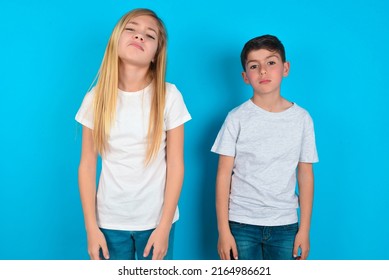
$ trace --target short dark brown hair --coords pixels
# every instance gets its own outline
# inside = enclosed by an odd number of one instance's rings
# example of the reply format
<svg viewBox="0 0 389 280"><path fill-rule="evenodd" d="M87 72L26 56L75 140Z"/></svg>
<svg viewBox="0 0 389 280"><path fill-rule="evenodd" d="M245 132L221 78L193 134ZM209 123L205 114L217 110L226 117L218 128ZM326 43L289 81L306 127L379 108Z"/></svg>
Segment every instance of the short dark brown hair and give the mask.
<svg viewBox="0 0 389 280"><path fill-rule="evenodd" d="M286 62L286 58L285 49L283 45L279 39L275 36L271 35L263 35L254 38L248 41L244 46L241 53L241 63L244 71L246 70L245 67L246 62L248 55L251 51L256 50L265 49L274 52L276 52L281 56L282 62Z"/></svg>

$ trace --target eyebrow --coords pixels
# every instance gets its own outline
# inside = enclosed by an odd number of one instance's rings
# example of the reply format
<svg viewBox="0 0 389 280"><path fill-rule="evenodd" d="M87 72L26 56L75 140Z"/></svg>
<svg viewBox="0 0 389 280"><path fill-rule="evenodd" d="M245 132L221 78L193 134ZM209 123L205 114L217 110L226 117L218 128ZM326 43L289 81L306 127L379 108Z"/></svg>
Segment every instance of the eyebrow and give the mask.
<svg viewBox="0 0 389 280"><path fill-rule="evenodd" d="M268 56L263 60L266 60L270 58L275 57L278 59L280 59L280 57L275 54L273 54ZM254 59L253 60L249 60L245 63L248 64L254 62L258 62L258 60Z"/></svg>
<svg viewBox="0 0 389 280"><path fill-rule="evenodd" d="M127 23L127 25L130 24L137 25L138 27L139 23L132 21L131 21ZM154 29L150 27L147 27L147 29L152 31L156 34L158 34L158 32Z"/></svg>

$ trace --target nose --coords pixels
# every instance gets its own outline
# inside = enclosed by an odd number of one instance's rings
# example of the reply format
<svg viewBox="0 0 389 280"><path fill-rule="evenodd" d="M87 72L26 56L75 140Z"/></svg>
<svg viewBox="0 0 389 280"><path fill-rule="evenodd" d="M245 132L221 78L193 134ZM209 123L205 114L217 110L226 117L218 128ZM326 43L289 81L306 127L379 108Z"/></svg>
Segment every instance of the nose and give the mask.
<svg viewBox="0 0 389 280"><path fill-rule="evenodd" d="M261 75L265 75L267 72L266 68L265 67L261 67L260 69L260 73Z"/></svg>
<svg viewBox="0 0 389 280"><path fill-rule="evenodd" d="M136 34L135 33L134 38L143 42L144 41L144 37L140 34Z"/></svg>

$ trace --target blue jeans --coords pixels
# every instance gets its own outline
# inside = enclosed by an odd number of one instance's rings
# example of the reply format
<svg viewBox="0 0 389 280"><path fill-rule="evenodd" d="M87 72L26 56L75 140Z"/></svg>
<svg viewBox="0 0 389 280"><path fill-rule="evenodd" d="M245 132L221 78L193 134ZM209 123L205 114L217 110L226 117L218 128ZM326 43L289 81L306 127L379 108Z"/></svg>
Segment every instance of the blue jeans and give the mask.
<svg viewBox="0 0 389 280"><path fill-rule="evenodd" d="M237 246L239 260L293 260L293 253L294 242L298 229L298 223L288 225L276 226L260 226L244 224L230 221L229 223L232 234L234 236Z"/></svg>
<svg viewBox="0 0 389 280"><path fill-rule="evenodd" d="M110 260L151 260L153 253L153 249L151 249L149 254L147 257L143 257L143 252L150 236L155 229L146 230L142 231L135 231L115 230L100 228L105 237L106 240L110 258ZM175 226L173 223L170 233L169 237L168 250L164 260L171 260L173 257L173 253L174 231ZM100 250L100 255L101 259L105 259L104 258Z"/></svg>

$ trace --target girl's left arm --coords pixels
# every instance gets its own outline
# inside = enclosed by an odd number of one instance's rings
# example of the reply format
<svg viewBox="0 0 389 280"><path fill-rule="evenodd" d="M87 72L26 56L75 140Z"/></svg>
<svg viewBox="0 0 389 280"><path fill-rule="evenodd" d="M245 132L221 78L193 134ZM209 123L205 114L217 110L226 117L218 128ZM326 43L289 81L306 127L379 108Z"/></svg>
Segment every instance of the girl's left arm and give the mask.
<svg viewBox="0 0 389 280"><path fill-rule="evenodd" d="M183 155L184 141L184 126L183 124L175 128L167 131L166 148L166 152L167 168L166 183L161 220L159 224L150 237L144 251L144 256L147 256L153 246L153 255L152 259L163 259L167 252L169 236L174 216L182 188L184 173L184 159Z"/></svg>
<svg viewBox="0 0 389 280"><path fill-rule="evenodd" d="M313 168L312 163L306 163L300 162L298 165L297 177L298 181L299 194L300 212L300 224L298 232L295 239L293 254L297 258L298 248L302 249L301 250L301 259L306 259L308 256L310 248L310 243L309 236L311 219L313 202L314 181Z"/></svg>

